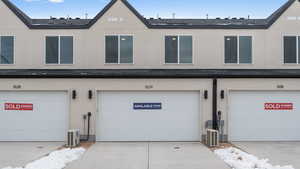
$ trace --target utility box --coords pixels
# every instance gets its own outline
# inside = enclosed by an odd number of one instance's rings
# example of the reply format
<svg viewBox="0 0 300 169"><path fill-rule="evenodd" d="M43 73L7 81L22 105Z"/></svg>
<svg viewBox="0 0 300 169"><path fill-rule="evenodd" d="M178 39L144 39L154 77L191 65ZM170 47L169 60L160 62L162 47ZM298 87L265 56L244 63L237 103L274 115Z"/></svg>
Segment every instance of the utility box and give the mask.
<svg viewBox="0 0 300 169"><path fill-rule="evenodd" d="M68 137L67 140L67 147L74 148L72 147L76 147L80 145L80 130L76 130L78 129L74 130L69 130L67 136Z"/></svg>
<svg viewBox="0 0 300 169"><path fill-rule="evenodd" d="M216 130L211 129L207 129L206 142L207 146L212 147L220 146L219 145L219 141L220 143L219 136L219 132Z"/></svg>

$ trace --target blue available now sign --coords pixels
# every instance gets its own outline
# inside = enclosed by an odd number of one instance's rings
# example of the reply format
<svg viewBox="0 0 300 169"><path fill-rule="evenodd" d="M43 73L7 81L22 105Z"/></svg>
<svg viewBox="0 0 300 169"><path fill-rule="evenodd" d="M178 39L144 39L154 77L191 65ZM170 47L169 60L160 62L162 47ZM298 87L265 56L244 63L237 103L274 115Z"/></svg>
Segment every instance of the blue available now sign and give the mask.
<svg viewBox="0 0 300 169"><path fill-rule="evenodd" d="M162 109L162 103L134 103L133 106L134 110L158 110Z"/></svg>

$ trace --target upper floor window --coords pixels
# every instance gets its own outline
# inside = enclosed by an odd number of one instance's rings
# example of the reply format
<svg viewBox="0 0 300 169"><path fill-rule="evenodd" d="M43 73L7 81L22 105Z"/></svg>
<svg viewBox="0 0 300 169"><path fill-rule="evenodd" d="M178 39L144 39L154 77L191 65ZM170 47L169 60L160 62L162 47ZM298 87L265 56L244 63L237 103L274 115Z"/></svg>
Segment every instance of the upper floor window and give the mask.
<svg viewBox="0 0 300 169"><path fill-rule="evenodd" d="M193 41L192 36L166 36L165 39L165 63L178 64L182 64L180 63L187 64L191 64L193 61Z"/></svg>
<svg viewBox="0 0 300 169"><path fill-rule="evenodd" d="M47 36L46 39L46 64L73 64L73 37L71 36Z"/></svg>
<svg viewBox="0 0 300 169"><path fill-rule="evenodd" d="M252 62L252 37L250 36L238 36L240 37L234 36L226 36L225 39L225 63L228 64L232 63L235 64L251 64Z"/></svg>
<svg viewBox="0 0 300 169"><path fill-rule="evenodd" d="M0 52L1 56L0 60L0 64L13 64L14 62L14 37L12 36L0 36Z"/></svg>
<svg viewBox="0 0 300 169"><path fill-rule="evenodd" d="M120 36L116 35L117 36L106 36L105 39L105 56L106 54L105 61L106 63L117 64L129 64L133 63L133 36L121 35Z"/></svg>
<svg viewBox="0 0 300 169"><path fill-rule="evenodd" d="M300 56L299 52L300 46L300 37L294 36L285 36L284 39L284 63L289 63L300 64Z"/></svg>

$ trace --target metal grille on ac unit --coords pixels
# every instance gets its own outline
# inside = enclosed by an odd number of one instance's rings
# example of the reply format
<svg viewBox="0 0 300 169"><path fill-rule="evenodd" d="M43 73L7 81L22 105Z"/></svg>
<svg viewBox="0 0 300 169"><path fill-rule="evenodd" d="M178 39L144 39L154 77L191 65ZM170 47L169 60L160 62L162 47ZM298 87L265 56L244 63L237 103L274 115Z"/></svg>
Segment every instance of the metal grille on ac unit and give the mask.
<svg viewBox="0 0 300 169"><path fill-rule="evenodd" d="M68 133L67 147L75 147L79 146L80 142L80 131L78 130L69 130Z"/></svg>
<svg viewBox="0 0 300 169"><path fill-rule="evenodd" d="M206 142L207 146L212 147L220 146L219 145L219 132L217 130L207 129L207 135Z"/></svg>

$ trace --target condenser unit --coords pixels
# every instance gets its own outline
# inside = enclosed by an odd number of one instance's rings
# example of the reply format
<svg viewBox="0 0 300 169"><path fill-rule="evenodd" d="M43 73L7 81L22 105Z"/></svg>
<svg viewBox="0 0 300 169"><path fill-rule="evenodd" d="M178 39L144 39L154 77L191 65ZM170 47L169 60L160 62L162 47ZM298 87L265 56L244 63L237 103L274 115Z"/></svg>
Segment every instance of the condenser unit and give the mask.
<svg viewBox="0 0 300 169"><path fill-rule="evenodd" d="M70 147L71 148L79 146L80 142L80 131L78 130L69 130L67 136L68 134L67 138L68 136L67 143L67 147Z"/></svg>
<svg viewBox="0 0 300 169"><path fill-rule="evenodd" d="M212 147L220 146L219 145L219 132L217 130L207 129L206 142L207 146Z"/></svg>

